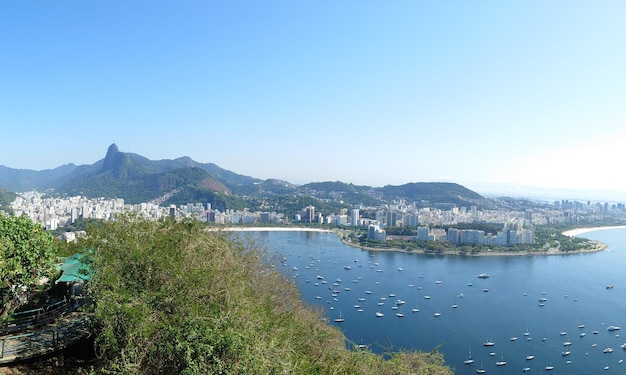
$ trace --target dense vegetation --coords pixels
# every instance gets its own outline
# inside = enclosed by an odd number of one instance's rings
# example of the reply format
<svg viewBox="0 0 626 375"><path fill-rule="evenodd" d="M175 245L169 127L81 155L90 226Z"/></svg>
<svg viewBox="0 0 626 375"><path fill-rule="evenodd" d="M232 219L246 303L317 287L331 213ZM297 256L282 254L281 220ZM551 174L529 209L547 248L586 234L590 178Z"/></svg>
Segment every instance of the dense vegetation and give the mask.
<svg viewBox="0 0 626 375"><path fill-rule="evenodd" d="M19 305L23 299L17 297L28 291L41 277L51 277L55 271L54 265L56 261L54 240L51 234L45 232L41 226L25 216L5 216L0 213L0 291L2 318L6 317L8 313Z"/></svg>
<svg viewBox="0 0 626 375"><path fill-rule="evenodd" d="M16 195L16 194L0 188L0 211L4 210L5 211L10 212L11 208L10 207L11 202L15 201Z"/></svg>
<svg viewBox="0 0 626 375"><path fill-rule="evenodd" d="M249 374L295 373L306 374L450 374L439 353L388 353L388 359L365 350L351 350L345 347L345 338L339 330L323 322L320 313L302 306L296 287L272 267L273 258L250 242L222 232L209 231L195 220L176 222L170 219L152 222L132 216L125 216L114 222L107 222L89 230L89 238L81 244L92 250L94 276L88 287L96 301L95 313L101 329L96 342L101 359L93 371L118 373L211 374L216 373Z"/></svg>

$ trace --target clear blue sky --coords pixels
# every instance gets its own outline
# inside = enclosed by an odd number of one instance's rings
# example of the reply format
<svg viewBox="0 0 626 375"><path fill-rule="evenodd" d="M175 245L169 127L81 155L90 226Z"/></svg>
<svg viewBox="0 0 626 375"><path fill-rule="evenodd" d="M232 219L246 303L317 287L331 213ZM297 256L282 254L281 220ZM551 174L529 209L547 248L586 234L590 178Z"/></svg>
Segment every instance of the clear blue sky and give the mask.
<svg viewBox="0 0 626 375"><path fill-rule="evenodd" d="M513 1L321 1L7 1L0 3L0 121L2 132L0 164L13 168L50 169L66 163L91 164L103 158L109 145L153 159L171 159L184 156L258 178L279 178L295 183L336 180L375 186L424 181L452 181L471 186L504 182L543 187L626 190L622 164L626 134L626 1L525 0Z"/></svg>

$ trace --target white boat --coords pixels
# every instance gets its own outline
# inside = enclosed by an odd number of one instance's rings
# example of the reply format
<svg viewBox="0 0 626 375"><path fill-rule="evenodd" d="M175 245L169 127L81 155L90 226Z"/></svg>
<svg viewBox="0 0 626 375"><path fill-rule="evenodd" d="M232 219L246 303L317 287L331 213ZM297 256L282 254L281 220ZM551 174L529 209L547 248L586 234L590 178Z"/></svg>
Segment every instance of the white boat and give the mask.
<svg viewBox="0 0 626 375"><path fill-rule="evenodd" d="M534 355L531 354L531 355L526 356L526 360L532 360L534 359Z"/></svg>
<svg viewBox="0 0 626 375"><path fill-rule="evenodd" d="M439 312L435 312L434 315L434 317L440 317L441 315L441 313Z"/></svg>
<svg viewBox="0 0 626 375"><path fill-rule="evenodd" d="M467 358L464 362L465 365L466 363L466 365L474 363L474 359L472 359L471 352L471 351L470 349L468 359Z"/></svg>
<svg viewBox="0 0 626 375"><path fill-rule="evenodd" d="M477 277L482 279L486 279L490 277L490 275L485 273L482 273L477 276Z"/></svg>
<svg viewBox="0 0 626 375"><path fill-rule="evenodd" d="M413 308L410 310L414 313L416 313L420 311L418 308Z"/></svg>
<svg viewBox="0 0 626 375"><path fill-rule="evenodd" d="M620 329L620 327L618 326L608 326L607 329L609 331L615 331Z"/></svg>
<svg viewBox="0 0 626 375"><path fill-rule="evenodd" d="M501 360L496 362L496 366L503 366L507 364L506 360L505 362L503 357L503 355L501 359Z"/></svg>
<svg viewBox="0 0 626 375"><path fill-rule="evenodd" d="M345 322L344 321L344 319L341 314L341 310L339 316L339 317L334 319L334 322L339 323Z"/></svg>
<svg viewBox="0 0 626 375"><path fill-rule="evenodd" d="M381 312L376 312L376 317L382 317L385 315Z"/></svg>
<svg viewBox="0 0 626 375"><path fill-rule="evenodd" d="M397 315L395 316L400 317L404 317L404 314L401 312L399 312L395 314Z"/></svg>
<svg viewBox="0 0 626 375"><path fill-rule="evenodd" d="M425 299L430 299L431 297L429 295L425 295L424 298Z"/></svg>
<svg viewBox="0 0 626 375"><path fill-rule="evenodd" d="M518 339L518 337L514 337L516 336L510 338L512 339L509 340L513 341L517 341Z"/></svg>
<svg viewBox="0 0 626 375"><path fill-rule="evenodd" d="M547 366L544 368L548 371L554 370L554 366L550 365L548 366Z"/></svg>
<svg viewBox="0 0 626 375"><path fill-rule="evenodd" d="M490 346L494 346L495 344L495 343L489 340L487 342L486 340L483 344L483 346L490 347Z"/></svg>
<svg viewBox="0 0 626 375"><path fill-rule="evenodd" d="M529 372L531 370L530 367L524 367L522 370L522 372Z"/></svg>
<svg viewBox="0 0 626 375"><path fill-rule="evenodd" d="M562 356L567 356L571 354L571 351L563 351L562 354Z"/></svg>
<svg viewBox="0 0 626 375"><path fill-rule="evenodd" d="M613 351L614 350L610 347L608 347L604 349L603 352L604 353L612 353Z"/></svg>
<svg viewBox="0 0 626 375"><path fill-rule="evenodd" d="M563 343L563 346L570 346L572 343L569 341L567 341Z"/></svg>
<svg viewBox="0 0 626 375"><path fill-rule="evenodd" d="M406 303L404 300L399 299L396 301L396 305L402 305Z"/></svg>
<svg viewBox="0 0 626 375"><path fill-rule="evenodd" d="M624 343L620 345L621 348L625 350L626 350L626 343Z"/></svg>

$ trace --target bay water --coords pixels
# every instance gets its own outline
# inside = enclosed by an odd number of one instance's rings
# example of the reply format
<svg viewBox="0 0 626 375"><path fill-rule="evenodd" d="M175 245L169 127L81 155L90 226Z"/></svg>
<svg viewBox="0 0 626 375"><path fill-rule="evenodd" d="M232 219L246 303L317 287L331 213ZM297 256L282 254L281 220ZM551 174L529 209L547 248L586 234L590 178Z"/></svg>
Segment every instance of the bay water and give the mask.
<svg viewBox="0 0 626 375"><path fill-rule="evenodd" d="M626 374L626 351L620 347L626 340L626 332L620 338L621 326L626 330L626 229L610 229L584 233L580 236L604 242L610 246L608 250L596 253L569 255L531 256L439 256L394 252L368 251L344 245L335 234L320 232L255 232L255 236L282 259L278 266L298 287L304 302L322 310L330 324L338 325L347 337L349 346L363 345L376 352L388 354L402 349L428 351L436 349L444 354L446 363L458 374L474 374L479 367L490 373L518 373L526 369L531 373L580 374ZM481 274L488 274L489 278L477 278ZM485 346L485 342L492 342L494 346ZM464 363L471 357L473 364Z"/></svg>

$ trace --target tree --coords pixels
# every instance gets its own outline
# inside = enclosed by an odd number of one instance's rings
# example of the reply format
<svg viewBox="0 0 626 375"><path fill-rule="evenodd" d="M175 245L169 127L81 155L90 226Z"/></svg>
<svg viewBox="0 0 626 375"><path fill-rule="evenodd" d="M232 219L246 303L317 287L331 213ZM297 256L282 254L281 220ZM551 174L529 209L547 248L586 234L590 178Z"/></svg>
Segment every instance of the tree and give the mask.
<svg viewBox="0 0 626 375"><path fill-rule="evenodd" d="M0 270L2 309L3 319L10 311L19 306L19 296L33 286L43 277L50 277L55 272L55 247L52 235L44 231L42 227L25 216L8 216L0 215Z"/></svg>

